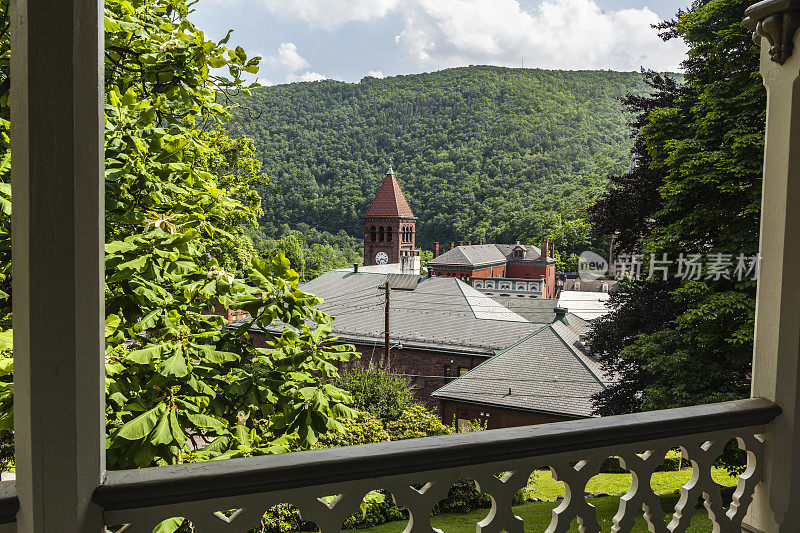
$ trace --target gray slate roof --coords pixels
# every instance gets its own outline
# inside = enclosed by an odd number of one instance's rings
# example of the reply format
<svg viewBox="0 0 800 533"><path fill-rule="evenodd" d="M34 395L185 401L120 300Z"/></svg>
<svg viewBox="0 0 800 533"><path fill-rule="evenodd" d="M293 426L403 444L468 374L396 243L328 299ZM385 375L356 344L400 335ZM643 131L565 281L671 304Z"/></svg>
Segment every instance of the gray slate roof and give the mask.
<svg viewBox="0 0 800 533"><path fill-rule="evenodd" d="M492 295L491 298L505 307L525 318L529 321L535 323L549 324L556 320L556 307L558 307L558 300L554 299L531 298L527 296L522 297L515 295ZM574 314L567 312L566 316L570 324L588 325L587 321Z"/></svg>
<svg viewBox="0 0 800 533"><path fill-rule="evenodd" d="M555 308L557 305L557 299L548 299L524 297L519 297L515 295L506 296L498 295L492 295L491 298L505 307L532 322L546 324L553 322L556 318Z"/></svg>
<svg viewBox="0 0 800 533"><path fill-rule="evenodd" d="M558 321L543 327L538 331L434 392L432 397L499 407L578 417L591 417L592 405L591 396L605 388L599 364L581 352L577 345L579 337L587 328L586 322L576 318L568 324Z"/></svg>
<svg viewBox="0 0 800 533"><path fill-rule="evenodd" d="M541 260L541 252L540 248L531 245L521 244L495 244L499 251L509 260L520 261L519 259L514 259L512 253L515 248L520 247L524 248L526 251L526 256L525 260Z"/></svg>
<svg viewBox="0 0 800 533"><path fill-rule="evenodd" d="M541 250L535 246L522 244L485 244L481 245L458 246L447 251L436 258L428 262L429 265L440 266L477 266L501 264L511 261L516 263L541 260ZM520 246L526 249L526 259L513 258L513 250ZM555 263L556 259L548 258L548 263Z"/></svg>
<svg viewBox="0 0 800 533"><path fill-rule="evenodd" d="M417 346L451 350L490 356L510 346L541 328L543 324L534 324L457 279L441 277L420 277L417 286L411 290L392 290L390 302L391 342ZM333 332L344 340L382 343L384 330L384 288L387 275L344 271L330 271L301 286L301 290L321 296L325 300L319 308L334 317Z"/></svg>
<svg viewBox="0 0 800 533"><path fill-rule="evenodd" d="M428 262L431 265L476 265L502 264L507 261L507 255L501 252L497 245L491 244L483 245L458 246L442 254L438 257Z"/></svg>

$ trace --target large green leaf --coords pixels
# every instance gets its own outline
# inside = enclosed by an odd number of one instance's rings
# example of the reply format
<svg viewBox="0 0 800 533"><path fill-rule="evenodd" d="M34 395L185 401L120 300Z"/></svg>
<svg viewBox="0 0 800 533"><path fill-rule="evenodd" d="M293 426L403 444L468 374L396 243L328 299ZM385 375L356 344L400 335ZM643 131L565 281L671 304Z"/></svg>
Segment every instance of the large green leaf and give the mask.
<svg viewBox="0 0 800 533"><path fill-rule="evenodd" d="M150 434L157 424L160 418L165 413L167 406L162 403L138 416L124 425L117 434L117 437L132 441L140 440Z"/></svg>
<svg viewBox="0 0 800 533"><path fill-rule="evenodd" d="M224 431L225 427L222 422L208 415L196 413L188 413L186 416L194 425L200 428L220 433Z"/></svg>
<svg viewBox="0 0 800 533"><path fill-rule="evenodd" d="M163 375L179 378L184 377L189 374L189 368L181 349L170 357L163 361L159 368L159 372Z"/></svg>
<svg viewBox="0 0 800 533"><path fill-rule="evenodd" d="M179 517L175 517L166 520L157 525L153 532L154 533L174 533L178 531L182 526L184 522L184 519Z"/></svg>
<svg viewBox="0 0 800 533"><path fill-rule="evenodd" d="M137 364L149 364L154 358L156 359L160 357L166 345L160 344L129 352L126 356L126 359Z"/></svg>
<svg viewBox="0 0 800 533"><path fill-rule="evenodd" d="M174 440L170 429L169 416L169 410L165 410L161 416L156 427L152 434L150 439L153 444L169 444Z"/></svg>

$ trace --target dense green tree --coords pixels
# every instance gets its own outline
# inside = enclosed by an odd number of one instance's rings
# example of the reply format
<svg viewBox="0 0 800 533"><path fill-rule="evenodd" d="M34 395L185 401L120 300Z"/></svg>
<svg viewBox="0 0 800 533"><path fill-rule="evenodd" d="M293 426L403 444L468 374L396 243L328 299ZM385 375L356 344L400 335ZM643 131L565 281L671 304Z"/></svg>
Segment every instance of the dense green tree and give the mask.
<svg viewBox="0 0 800 533"><path fill-rule="evenodd" d="M623 248L633 250L640 238L645 253L668 254L674 259L681 253L699 253L706 262L715 254L728 254L734 265L739 254L754 255L758 248L762 156L765 115L765 93L758 74L758 51L741 25L742 15L749 2L738 0L696 0L689 11L660 26L666 39L681 37L689 47L683 87L652 74L648 77L656 91L650 98L628 98L628 102L639 114L635 147L637 168L613 181L616 187L595 206L592 217L600 231L618 234ZM595 327L591 341L592 349L608 369L619 371L623 381L598 396L596 406L602 414L688 405L747 397L752 348L755 281L739 278L731 271L728 279L703 274L699 280L631 283L614 301L615 311Z"/></svg>
<svg viewBox="0 0 800 533"><path fill-rule="evenodd" d="M261 226L275 228L287 223L296 228L300 223L334 232L342 230L359 238L363 215L381 182L389 162L394 161L400 182L418 220L417 245L430 250L432 242L466 241L513 242L519 239L538 240L552 231L538 222L549 213L560 218L558 225L586 217L581 211L606 189L606 176L622 172L628 166L631 143L626 124L629 119L618 99L629 92L639 94L648 90L640 74L602 71L571 72L477 66L382 79L367 78L356 84L329 81L257 88L228 126L229 132L242 132L254 138L258 155L271 179L266 186L257 186L265 200ZM578 245L559 241L556 245L573 255Z"/></svg>
<svg viewBox="0 0 800 533"><path fill-rule="evenodd" d="M320 434L343 429L339 420L350 415L348 394L328 383L339 374L331 361L349 361L356 355L351 347L328 343L331 318L314 308L321 300L298 289L299 276L280 253L267 262L255 257L247 265L248 285L211 253L241 237L241 222L252 221L261 213L258 198L248 187L261 179L249 142L209 133L228 117L229 106L220 104L216 97L229 91L247 91L240 75L257 71L259 58L248 58L241 48L226 48L227 39L211 42L187 19L190 3L185 0L107 0L105 7L105 56L106 326L106 420L108 468L129 468L279 452L316 443ZM7 111L8 105L8 10L4 9L0 37L4 54L0 69L0 143L0 283L6 283L10 257L4 243L10 231L10 178ZM225 331L223 318L210 314L214 302L248 311L256 325L286 324L285 334L268 338L270 349L254 349L244 329ZM12 359L0 357L0 431L13 428ZM239 258L230 264L244 268ZM0 350L11 348L4 340Z"/></svg>
<svg viewBox="0 0 800 533"><path fill-rule="evenodd" d="M342 231L335 235L329 232L312 228L300 222L293 231L287 224L276 230L272 227L264 228L244 228L245 234L252 240L255 251L262 257L271 257L282 251L301 272L304 280L312 279L323 273L336 268L348 267L355 263L361 263L363 259L363 248L362 243Z"/></svg>

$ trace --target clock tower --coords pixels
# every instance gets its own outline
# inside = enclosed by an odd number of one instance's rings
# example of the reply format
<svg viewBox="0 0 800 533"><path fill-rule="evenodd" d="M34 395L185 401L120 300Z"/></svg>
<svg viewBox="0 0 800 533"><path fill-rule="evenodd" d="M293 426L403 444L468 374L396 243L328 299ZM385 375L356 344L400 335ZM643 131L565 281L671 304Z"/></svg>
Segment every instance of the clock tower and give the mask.
<svg viewBox="0 0 800 533"><path fill-rule="evenodd" d="M395 263L400 263L406 258L415 258L415 226L417 219L413 214L409 205L399 185L394 171L390 167L376 195L363 219L364 223L364 265L373 265Z"/></svg>

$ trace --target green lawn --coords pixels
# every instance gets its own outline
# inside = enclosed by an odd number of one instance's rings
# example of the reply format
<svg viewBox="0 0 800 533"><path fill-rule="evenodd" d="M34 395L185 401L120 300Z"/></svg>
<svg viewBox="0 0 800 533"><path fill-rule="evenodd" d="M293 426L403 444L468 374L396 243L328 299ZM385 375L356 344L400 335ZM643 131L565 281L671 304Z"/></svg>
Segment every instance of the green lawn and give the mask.
<svg viewBox="0 0 800 533"><path fill-rule="evenodd" d="M432 517L431 522L434 528L440 529L445 533L476 533L476 523L482 519L488 514L488 510L481 510L466 514L445 514ZM549 524L552 516L551 510L557 506L557 502L536 502L514 507L514 513L525 521L525 531L538 532L545 530ZM611 520L617 511L618 505L618 497L602 497L587 500L597 508L597 516L603 531L609 531L612 524ZM701 508L696 511L692 519L691 526L686 530L691 533L712 532L712 526L705 510ZM406 525L406 521L397 521L358 531L358 533L401 533ZM638 533L649 533L646 524L641 516L637 520L635 526L632 531ZM665 503L670 502L673 507L677 500L677 496L664 497ZM578 532L577 522L573 524L569 532ZM669 514L667 520L672 519Z"/></svg>
<svg viewBox="0 0 800 533"><path fill-rule="evenodd" d="M525 520L525 531L544 531L550 522L552 515L551 511L558 505L556 498L564 495L563 483L553 480L549 470L537 470L531 477L525 490L527 499L538 499L543 501L527 503L513 508L516 515ZM588 498L589 502L597 508L597 516L603 531L609 531L612 524L612 518L618 510L619 497L627 492L631 485L631 474L600 474L592 478L587 485L587 491L592 493L603 492L613 496L598 498ZM651 483L656 493L663 495L662 504L665 510L673 510L679 495L672 494L691 478L691 469L685 468L681 470L654 473ZM474 533L476 524L489 513L488 509L465 514L444 514L432 517L431 521L434 528L440 529L445 533ZM695 533L712 531L712 527L704 507L695 511L689 531ZM401 533L406 525L406 521L398 521L358 531L372 533ZM737 478L728 474L725 470L715 467L712 472L713 479L722 486L736 486ZM648 533L646 524L640 514L633 531L643 533ZM571 531L578 531L577 523L573 523ZM671 520L671 514L667 514L667 521Z"/></svg>
<svg viewBox="0 0 800 533"><path fill-rule="evenodd" d="M551 475L549 470L540 470L533 473L526 489L526 495L528 499L534 498L545 501L555 501L557 496L565 494L563 483L555 480ZM627 474L599 474L589 480L586 491L593 493L602 492L620 497L630 489L632 476ZM685 468L679 471L655 472L651 480L651 485L656 493L662 495L672 493L686 483L691 477L691 469ZM724 469L713 467L712 472L712 478L722 486L736 486L738 477L730 476Z"/></svg>

